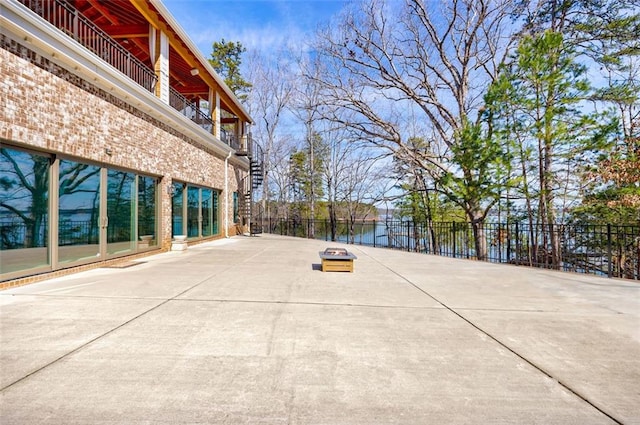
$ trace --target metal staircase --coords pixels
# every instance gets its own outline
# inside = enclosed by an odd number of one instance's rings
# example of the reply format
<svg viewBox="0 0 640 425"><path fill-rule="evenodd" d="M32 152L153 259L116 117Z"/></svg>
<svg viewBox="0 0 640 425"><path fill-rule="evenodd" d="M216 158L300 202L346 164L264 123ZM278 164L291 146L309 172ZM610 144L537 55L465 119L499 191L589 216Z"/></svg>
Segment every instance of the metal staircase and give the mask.
<svg viewBox="0 0 640 425"><path fill-rule="evenodd" d="M262 223L263 207L254 202L254 194L260 187L264 180L264 153L260 145L248 136L241 147L245 149L237 151L235 155L242 156L246 156L249 160L250 167L248 176L244 177L241 183L239 190L241 193L240 200L239 211L243 224L249 224L250 235L254 235L262 233Z"/></svg>

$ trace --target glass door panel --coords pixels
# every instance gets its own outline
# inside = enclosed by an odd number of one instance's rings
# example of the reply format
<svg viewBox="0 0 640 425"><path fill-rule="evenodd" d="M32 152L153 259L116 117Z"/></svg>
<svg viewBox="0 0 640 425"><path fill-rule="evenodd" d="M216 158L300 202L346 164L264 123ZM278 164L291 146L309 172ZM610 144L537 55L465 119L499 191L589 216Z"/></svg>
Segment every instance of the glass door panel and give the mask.
<svg viewBox="0 0 640 425"><path fill-rule="evenodd" d="M233 223L238 223L239 221L239 203L238 192L236 191L237 192L233 192Z"/></svg>
<svg viewBox="0 0 640 425"><path fill-rule="evenodd" d="M212 234L218 234L219 232L218 210L219 206L218 207L219 201L219 194L217 191L213 191L212 208Z"/></svg>
<svg viewBox="0 0 640 425"><path fill-rule="evenodd" d="M157 182L155 178L139 176L138 181L138 248L143 249L155 246L157 245L156 213L157 215Z"/></svg>
<svg viewBox="0 0 640 425"><path fill-rule="evenodd" d="M184 194L184 185L181 183L173 183L172 208L172 236L181 235L185 235L184 223L183 216Z"/></svg>
<svg viewBox="0 0 640 425"><path fill-rule="evenodd" d="M213 191L210 189L202 189L202 202L201 206L202 210L202 236L209 236L213 234L213 218L212 214L213 210L212 206L213 202Z"/></svg>
<svg viewBox="0 0 640 425"><path fill-rule="evenodd" d="M49 265L48 237L49 169L49 158L44 156L6 148L1 148L0 153L0 209L0 273L7 273L38 268Z"/></svg>
<svg viewBox="0 0 640 425"><path fill-rule="evenodd" d="M59 263L65 263L88 259L94 259L100 256L99 236L100 224L100 167L67 160L60 160L59 171L58 246L58 259Z"/></svg>
<svg viewBox="0 0 640 425"><path fill-rule="evenodd" d="M188 186L187 191L187 236L191 238L200 236L200 223L201 219L200 212L200 189L196 187Z"/></svg>
<svg viewBox="0 0 640 425"><path fill-rule="evenodd" d="M135 225L136 219L136 210L135 206L136 194L136 180L134 174L110 169L107 174L107 254L115 254L129 252L135 250L135 243L137 238Z"/></svg>

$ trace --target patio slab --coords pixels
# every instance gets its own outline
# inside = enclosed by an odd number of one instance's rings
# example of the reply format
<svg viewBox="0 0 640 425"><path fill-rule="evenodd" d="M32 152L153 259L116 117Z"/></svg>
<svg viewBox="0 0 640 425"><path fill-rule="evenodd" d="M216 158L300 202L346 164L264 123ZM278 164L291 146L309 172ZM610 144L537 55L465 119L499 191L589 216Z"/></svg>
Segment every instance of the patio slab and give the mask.
<svg viewBox="0 0 640 425"><path fill-rule="evenodd" d="M467 261L365 247L347 246L357 257L354 273L321 273L317 251L342 244L266 235L255 237L236 237L189 247L187 251L160 254L142 259L142 264L124 269L99 269L0 292L0 423L5 424L78 424L95 423L160 424L189 423L240 424L412 424L439 423L640 424L640 284L632 282Z"/></svg>

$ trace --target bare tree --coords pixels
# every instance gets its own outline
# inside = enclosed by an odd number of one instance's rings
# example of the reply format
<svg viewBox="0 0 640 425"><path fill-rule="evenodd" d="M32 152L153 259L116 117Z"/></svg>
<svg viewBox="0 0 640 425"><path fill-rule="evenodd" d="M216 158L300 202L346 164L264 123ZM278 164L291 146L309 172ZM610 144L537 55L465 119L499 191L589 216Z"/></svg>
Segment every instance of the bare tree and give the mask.
<svg viewBox="0 0 640 425"><path fill-rule="evenodd" d="M270 204L270 177L274 165L279 159L275 150L280 138L286 136L280 135L280 127L288 109L291 105L294 86L292 74L288 65L289 59L281 54L272 60L253 52L249 59L249 70L248 77L252 84L252 88L249 97L249 110L256 121L252 136L262 145L264 153L264 174L262 199L267 217L271 217Z"/></svg>
<svg viewBox="0 0 640 425"><path fill-rule="evenodd" d="M403 7L380 0L364 1L344 14L340 26L326 30L319 34L316 48L323 62L318 76L306 75L320 83L327 103L333 106L329 118L346 126L374 145L388 149L395 155L426 171L438 182L443 193L463 208L473 226L477 257L485 260L487 251L482 225L489 210L500 197L492 176L500 167L501 153L494 143L486 117L481 111L483 94L496 74L508 41L504 36L511 0L452 0L441 2L407 0ZM412 138L424 135L409 134L402 125L404 112L412 106L419 111L433 136L428 149L416 150L407 142ZM342 119L344 109L351 113L349 121Z"/></svg>
<svg viewBox="0 0 640 425"><path fill-rule="evenodd" d="M318 195L315 183L320 175L321 171L315 166L319 164L320 152L316 152L316 147L322 142L318 138L319 134L316 128L317 124L321 117L323 107L321 96L321 86L318 84L319 78L308 78L301 84L296 85L295 94L294 106L292 110L295 116L303 123L305 130L305 139L304 148L307 152L308 158L307 162L309 166L308 175L310 193L308 194L310 227L309 230L309 237L313 239L315 232L314 220L315 216L315 205ZM299 63L300 68L304 74L313 75L308 73L317 72L318 68L309 67L310 63L302 59Z"/></svg>
<svg viewBox="0 0 640 425"><path fill-rule="evenodd" d="M322 133L325 140L328 152L322 170L326 189L325 194L327 202L331 240L335 242L337 234L337 225L339 201L341 199L339 196L340 183L347 177L349 171L346 159L347 159L354 145L349 142L349 136L344 127L332 127L330 122L324 121L328 127Z"/></svg>
<svg viewBox="0 0 640 425"><path fill-rule="evenodd" d="M270 153L270 169L271 177L268 190L277 195L275 217L282 219L289 219L290 215L289 207L292 200L290 196L291 192L290 169L290 157L293 147L293 142L288 138L284 137L280 137L275 140Z"/></svg>
<svg viewBox="0 0 640 425"><path fill-rule="evenodd" d="M355 230L354 226L357 219L364 219L372 213L372 207L379 199L380 171L378 167L380 163L381 156L373 156L370 150L362 149L358 149L351 153L347 158L345 165L345 169L349 171L340 182L340 191L343 196L343 201L346 207L349 225L349 238L351 243L355 243Z"/></svg>
<svg viewBox="0 0 640 425"><path fill-rule="evenodd" d="M326 149L322 166L322 170L325 187L325 195L329 216L331 239L336 241L338 216L343 215L349 219L350 236L353 243L353 231L356 218L363 218L370 214L373 203L379 198L377 188L381 177L374 171L379 162L386 154L372 150L369 146L354 138L347 128L328 121L321 121L320 126Z"/></svg>

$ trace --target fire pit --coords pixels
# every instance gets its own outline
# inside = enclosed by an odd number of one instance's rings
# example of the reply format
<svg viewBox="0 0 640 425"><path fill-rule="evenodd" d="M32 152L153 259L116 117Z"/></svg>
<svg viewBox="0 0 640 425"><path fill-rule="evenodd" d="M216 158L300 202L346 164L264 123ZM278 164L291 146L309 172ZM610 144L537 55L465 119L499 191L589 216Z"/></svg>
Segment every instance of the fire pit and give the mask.
<svg viewBox="0 0 640 425"><path fill-rule="evenodd" d="M358 258L354 254L350 253L344 248L326 248L325 251L319 252L322 263L321 268L323 272L334 271L342 271L353 272L353 260Z"/></svg>

